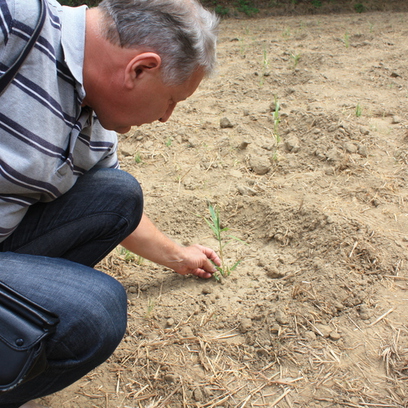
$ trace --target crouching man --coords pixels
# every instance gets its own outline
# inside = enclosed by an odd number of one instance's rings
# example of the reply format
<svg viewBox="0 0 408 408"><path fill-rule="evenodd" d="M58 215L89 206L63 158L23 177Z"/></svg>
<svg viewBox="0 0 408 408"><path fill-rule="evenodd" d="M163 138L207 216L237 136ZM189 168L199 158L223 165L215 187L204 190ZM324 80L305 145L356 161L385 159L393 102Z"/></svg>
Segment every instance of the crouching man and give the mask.
<svg viewBox="0 0 408 408"><path fill-rule="evenodd" d="M218 19L194 0L105 0L96 8L62 6L54 0L0 0L0 285L0 352L9 348L8 358L21 357L16 347L29 353L30 346L24 339L23 325L12 323L16 310L9 301L22 302L53 321L37 328L45 333L37 336L35 354L25 373L0 361L0 407L7 408L38 406L33 400L63 389L106 360L120 343L126 328L127 303L125 290L115 279L95 269L95 265L120 243L132 252L184 275L191 274L203 278L211 277L220 261L214 250L198 245L184 247L175 243L156 228L143 211L143 196L139 183L129 174L120 170L116 154L117 132L125 133L132 127L155 121L167 122L178 102L187 99L214 69Z"/></svg>

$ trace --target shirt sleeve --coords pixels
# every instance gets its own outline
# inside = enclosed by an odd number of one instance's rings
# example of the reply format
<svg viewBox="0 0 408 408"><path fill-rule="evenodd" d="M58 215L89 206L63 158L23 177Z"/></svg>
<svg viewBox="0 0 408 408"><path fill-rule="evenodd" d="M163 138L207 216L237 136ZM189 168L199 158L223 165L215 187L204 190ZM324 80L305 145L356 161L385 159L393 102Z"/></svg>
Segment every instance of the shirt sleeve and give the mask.
<svg viewBox="0 0 408 408"><path fill-rule="evenodd" d="M98 163L96 167L110 168L114 168L117 169L120 167L118 159L116 150L109 154L105 157Z"/></svg>
<svg viewBox="0 0 408 408"><path fill-rule="evenodd" d="M0 197L0 212L1 216L0 231L0 242L4 241L17 227L25 215L28 209L28 207L17 202L11 202Z"/></svg>
<svg viewBox="0 0 408 408"><path fill-rule="evenodd" d="M4 241L9 236L10 236L17 227L27 212L29 205L37 201L34 196L28 198L19 196L18 194L14 194L12 183L13 176L2 159L5 153L3 150L11 149L10 146L3 146L4 135L2 133L1 138L2 145L0 151L0 242ZM24 40L16 41L11 39L15 22L16 9L14 0L0 0L0 74L6 71L8 67L13 61L15 57L25 44ZM36 17L35 14L32 18Z"/></svg>

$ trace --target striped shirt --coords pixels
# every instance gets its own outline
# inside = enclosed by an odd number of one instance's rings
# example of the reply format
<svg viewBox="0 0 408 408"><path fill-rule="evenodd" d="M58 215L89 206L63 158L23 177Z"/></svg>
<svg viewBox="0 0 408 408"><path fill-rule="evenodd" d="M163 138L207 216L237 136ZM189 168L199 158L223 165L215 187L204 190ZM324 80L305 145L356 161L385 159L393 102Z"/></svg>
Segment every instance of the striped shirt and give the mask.
<svg viewBox="0 0 408 408"><path fill-rule="evenodd" d="M30 205L40 202L50 202L69 190L80 176L95 166L108 167L118 167L116 151L117 141L116 132L104 130L90 108L81 106L85 93L82 82L82 74L84 51L86 6L75 8L62 6L54 0L45 0L46 16L44 26L34 47L11 83L0 97L0 242L10 235L21 221ZM39 15L39 0L0 0L0 76L13 63L33 32Z"/></svg>

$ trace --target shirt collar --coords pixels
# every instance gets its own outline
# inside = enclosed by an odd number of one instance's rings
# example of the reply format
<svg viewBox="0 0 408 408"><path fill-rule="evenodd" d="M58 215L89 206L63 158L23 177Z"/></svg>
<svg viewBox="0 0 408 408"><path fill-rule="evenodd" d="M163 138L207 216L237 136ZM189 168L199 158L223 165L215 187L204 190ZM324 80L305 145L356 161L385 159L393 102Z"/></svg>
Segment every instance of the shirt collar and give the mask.
<svg viewBox="0 0 408 408"><path fill-rule="evenodd" d="M65 61L74 78L77 82L77 90L81 99L84 99L85 95L85 91L83 85L83 67L84 57L86 12L87 6L86 5L78 7L73 7L63 6L62 21L62 27L61 42L64 53Z"/></svg>

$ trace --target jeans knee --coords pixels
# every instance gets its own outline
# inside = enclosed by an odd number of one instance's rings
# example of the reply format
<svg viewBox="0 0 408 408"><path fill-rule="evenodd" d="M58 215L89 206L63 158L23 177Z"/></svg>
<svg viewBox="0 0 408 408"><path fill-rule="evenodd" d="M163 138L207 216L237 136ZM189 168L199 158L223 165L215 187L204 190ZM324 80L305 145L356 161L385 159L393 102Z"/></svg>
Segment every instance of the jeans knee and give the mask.
<svg viewBox="0 0 408 408"><path fill-rule="evenodd" d="M102 354L111 355L121 341L125 333L127 325L127 297L126 292L122 285L116 280L106 275L110 283L99 290L92 303L93 307L91 311L88 319L93 321L93 329L98 333L96 342L100 344ZM91 329L90 333L94 332Z"/></svg>
<svg viewBox="0 0 408 408"><path fill-rule="evenodd" d="M134 221L138 224L142 215L143 211L143 194L142 189L138 181L134 177L127 173L124 174L120 191L121 199L123 203L128 209L128 214L134 214Z"/></svg>
<svg viewBox="0 0 408 408"><path fill-rule="evenodd" d="M95 172L94 177L99 178L98 185L103 184L104 192L102 193L106 198L106 200L111 202L118 212L120 211L132 226L134 228L136 228L141 218L143 211L143 194L141 186L135 177L124 171L116 169L100 169Z"/></svg>
<svg viewBox="0 0 408 408"><path fill-rule="evenodd" d="M66 309L60 316L60 329L53 338L49 358L54 359L71 361L73 366L87 364L95 367L105 361L114 351L121 341L125 333L127 325L127 298L125 290L121 284L113 278L102 273L99 277L91 282L89 286L85 288L80 301Z"/></svg>
<svg viewBox="0 0 408 408"><path fill-rule="evenodd" d="M105 292L103 300L100 304L100 309L103 313L96 313L97 320L99 319L102 333L108 343L112 343L115 347L120 343L125 333L127 326L127 294L122 284L115 279L107 275L106 276L110 282L108 286L104 288Z"/></svg>

